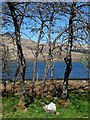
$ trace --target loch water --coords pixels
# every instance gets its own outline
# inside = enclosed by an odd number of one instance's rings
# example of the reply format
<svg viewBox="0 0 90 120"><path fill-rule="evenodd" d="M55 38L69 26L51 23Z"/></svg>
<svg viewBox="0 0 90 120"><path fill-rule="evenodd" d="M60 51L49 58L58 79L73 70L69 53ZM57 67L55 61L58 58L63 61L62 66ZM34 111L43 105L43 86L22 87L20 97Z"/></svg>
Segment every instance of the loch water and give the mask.
<svg viewBox="0 0 90 120"><path fill-rule="evenodd" d="M89 75L88 70L81 62L73 62L72 65L72 71L70 75L70 79L88 79ZM62 79L64 78L64 74L66 66L64 62L54 62L54 74L53 78L56 79ZM6 71L5 72L5 79L12 79L15 73L16 68L16 64L15 61L9 61L8 63L8 67ZM41 79L42 80L44 76L44 72L46 64L46 62L38 62L37 64L37 68L36 75L35 75L37 79L37 77L38 75L38 79ZM26 74L25 79L29 80L32 79L33 69L34 63L30 61L27 61L26 64ZM50 68L48 71L47 79L51 78L50 77ZM19 79L19 76L18 77Z"/></svg>

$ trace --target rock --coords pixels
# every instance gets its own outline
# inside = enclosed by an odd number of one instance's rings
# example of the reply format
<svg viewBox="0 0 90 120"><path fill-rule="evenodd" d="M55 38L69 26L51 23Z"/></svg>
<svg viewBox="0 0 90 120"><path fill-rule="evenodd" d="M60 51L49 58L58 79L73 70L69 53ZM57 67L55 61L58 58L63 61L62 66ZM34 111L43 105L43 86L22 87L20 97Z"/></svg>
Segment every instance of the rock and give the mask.
<svg viewBox="0 0 90 120"><path fill-rule="evenodd" d="M51 112L52 113L56 113L56 106L52 101L51 103L43 107L43 108L47 113Z"/></svg>

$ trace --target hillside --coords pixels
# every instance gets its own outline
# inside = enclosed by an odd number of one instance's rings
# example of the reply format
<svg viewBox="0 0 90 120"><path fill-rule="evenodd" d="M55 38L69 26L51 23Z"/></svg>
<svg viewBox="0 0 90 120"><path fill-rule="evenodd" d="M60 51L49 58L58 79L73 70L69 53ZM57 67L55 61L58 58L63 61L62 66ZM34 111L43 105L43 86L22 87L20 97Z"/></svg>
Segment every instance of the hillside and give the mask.
<svg viewBox="0 0 90 120"><path fill-rule="evenodd" d="M0 35L0 48L3 52L3 45L7 46L9 53L8 56L11 60L15 60L17 55L16 52L17 48L16 47L15 40L10 37L10 36L5 35L3 36L4 35ZM34 41L26 39L21 38L21 42L24 55L27 60L32 60L34 59L34 55L36 50L36 45L38 44ZM61 58L60 57L60 51L59 47L54 50L53 52L53 56L54 60L57 60L55 61L60 60L60 61L65 57L66 53L66 45L63 45L62 49ZM81 60L83 56L82 53L77 49L80 49L80 46L75 44L74 45L72 53L72 57L73 61L79 61ZM42 48L42 45L43 45L43 48L42 53L44 54L39 54L39 56L38 60L41 61L48 58L48 44L45 44L40 44L40 48ZM86 45L81 46L87 50L88 48L88 46Z"/></svg>

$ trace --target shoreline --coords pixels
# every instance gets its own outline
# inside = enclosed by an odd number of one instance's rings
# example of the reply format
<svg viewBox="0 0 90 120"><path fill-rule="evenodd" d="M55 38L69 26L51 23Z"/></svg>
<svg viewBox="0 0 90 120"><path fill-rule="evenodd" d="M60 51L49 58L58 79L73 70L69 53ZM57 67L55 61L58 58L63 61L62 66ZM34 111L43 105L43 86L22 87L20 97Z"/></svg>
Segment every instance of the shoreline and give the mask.
<svg viewBox="0 0 90 120"><path fill-rule="evenodd" d="M90 79L90 78L69 78L68 82L69 81L89 81ZM52 81L63 81L63 78L58 78L56 79L52 79ZM4 80L12 82L12 79L4 79L2 80L1 78L2 84ZM39 80L35 79L35 81L43 81L43 79L37 79ZM25 81L32 81L32 79L25 79ZM49 79L45 80L47 81L51 80ZM16 80L19 81L19 80L20 79Z"/></svg>
<svg viewBox="0 0 90 120"><path fill-rule="evenodd" d="M68 80L68 87L71 88L78 88L82 86L86 86L87 84L88 88L90 86L89 81L85 80L82 81L78 80ZM59 80L50 80L52 81L48 80L45 82L46 88L49 89L47 90L52 89L52 85L58 86L55 88L58 88L63 85L63 81ZM35 88L39 90L36 90L39 92L42 88L43 81L37 81L36 79L35 84ZM26 90L27 89L31 91L32 85L32 81L25 81ZM8 82L7 80L6 84L7 88L6 86L7 90L11 90L12 82ZM17 90L18 91L20 88L18 87L20 87L20 80L18 81L16 81L15 85L15 89L17 89ZM1 90L3 90L3 87L4 83L1 83L0 86ZM19 88L18 90L17 88Z"/></svg>
<svg viewBox="0 0 90 120"><path fill-rule="evenodd" d="M50 96L48 97L52 96L54 90L54 86L56 90L55 94L55 96L57 92L57 95L60 95L62 90L63 82L64 81L56 80L51 81L49 80L45 82L45 87L43 88L42 89L43 81L35 81L35 88L34 88L36 96L39 97L41 97L43 93L44 96ZM73 93L73 90L77 91L78 90L82 92L88 91L90 86L89 82L84 80L83 81L75 80L69 80L68 83L68 88L69 92L72 91ZM25 86L26 94L31 95L32 95L32 81L25 81ZM15 90L15 96L20 96L20 80L15 83L15 87L14 92ZM6 82L6 90L8 94L9 92L11 96L12 93L11 91L12 89L12 82ZM1 83L0 86L0 88L3 94L4 87L4 83Z"/></svg>
<svg viewBox="0 0 90 120"><path fill-rule="evenodd" d="M75 59L71 61L73 62L71 63L76 62L88 62L84 60L79 60ZM64 60L62 59L58 60L60 59L53 59L53 62L64 62ZM38 59L38 62L47 62L47 59L43 60L45 59ZM28 61L34 62L34 58L30 58L32 59L26 59L26 62L30 62ZM16 61L16 59L10 59L12 60L8 60L11 61Z"/></svg>

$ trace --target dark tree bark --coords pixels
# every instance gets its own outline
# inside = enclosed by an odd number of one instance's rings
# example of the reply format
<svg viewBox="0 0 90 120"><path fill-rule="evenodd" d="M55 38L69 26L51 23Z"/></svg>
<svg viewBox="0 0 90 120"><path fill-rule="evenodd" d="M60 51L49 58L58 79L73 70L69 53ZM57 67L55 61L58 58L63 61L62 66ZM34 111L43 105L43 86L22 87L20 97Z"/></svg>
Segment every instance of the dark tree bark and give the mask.
<svg viewBox="0 0 90 120"><path fill-rule="evenodd" d="M16 72L20 72L21 77L20 81L21 89L20 96L20 100L23 101L25 100L25 87L24 83L25 79L25 73L26 65L25 60L22 49L20 38L20 27L22 22L23 21L19 22L21 21L18 21L17 16L15 12L15 8L13 3L8 2L8 6L10 10L14 25L15 31L16 42L17 48L17 55L19 62L20 71L18 71ZM22 17L23 19L23 16Z"/></svg>
<svg viewBox="0 0 90 120"><path fill-rule="evenodd" d="M71 53L72 49L73 35L73 19L75 16L76 15L74 11L74 7L76 6L76 3L73 3L71 7L71 10L69 22L69 35L68 46L68 50L66 58L64 58L65 64L66 62L66 67L64 76L63 87L62 98L66 100L67 100L69 96L68 91L68 81L72 68L72 60Z"/></svg>

